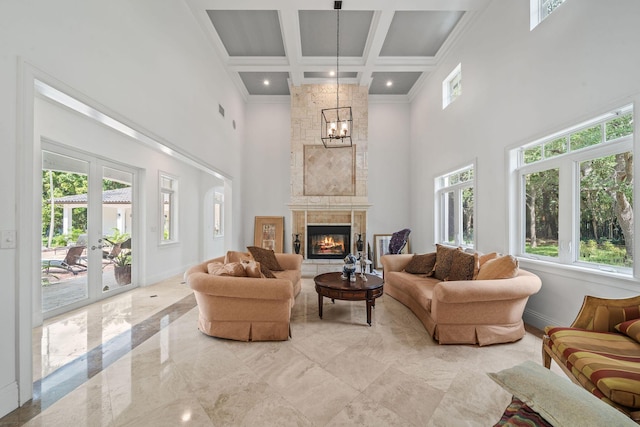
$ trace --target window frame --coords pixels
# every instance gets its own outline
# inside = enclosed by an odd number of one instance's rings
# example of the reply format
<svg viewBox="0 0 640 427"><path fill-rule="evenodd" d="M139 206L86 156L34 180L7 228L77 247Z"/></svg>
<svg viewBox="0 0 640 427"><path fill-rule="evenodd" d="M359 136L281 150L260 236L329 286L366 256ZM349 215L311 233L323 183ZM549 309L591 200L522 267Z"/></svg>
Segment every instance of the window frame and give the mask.
<svg viewBox="0 0 640 427"><path fill-rule="evenodd" d="M540 24L561 6L567 1L565 0L561 0L556 6L552 6L552 10L546 13L546 5L551 2L556 0L530 0L530 30L532 30Z"/></svg>
<svg viewBox="0 0 640 427"><path fill-rule="evenodd" d="M638 264L634 258L632 267L625 267L580 261L580 224L581 212L580 185L580 163L626 152L634 153L635 125L631 134L610 140L606 139L606 123L616 118L630 113L635 120L636 116L633 104L629 104L588 120L527 144L522 145L511 150L511 162L516 165L512 169L515 174L515 203L510 206L515 210L516 221L512 221L513 238L511 252L526 260L549 262L556 265L568 267L576 267L589 271L596 271L628 277L637 275ZM558 168L559 172L558 183L558 258L526 253L526 192L525 175ZM524 152L532 147L541 146L541 152L544 153L544 144L566 136L569 143L571 134L602 124L602 138L599 143L573 150L569 146L566 153L524 164ZM636 192L634 179L634 190L633 210L636 211ZM638 246L634 240L634 248Z"/></svg>
<svg viewBox="0 0 640 427"><path fill-rule="evenodd" d="M444 245L473 249L477 247L477 235L475 231L477 228L477 193L476 189L477 185L476 163L475 159L473 162L440 175L434 177L434 234L436 243ZM463 235L464 230L463 221L464 216L463 209L463 193L466 188L471 188L473 193L473 238L471 244L465 243ZM445 195L451 192L454 194L454 242L447 240L448 234L445 230L448 226L447 205L445 202ZM454 176L468 171L472 171L472 178L468 180L451 184L448 181Z"/></svg>
<svg viewBox="0 0 640 427"><path fill-rule="evenodd" d="M460 97L462 93L462 82L461 63L458 64L447 77L443 80L442 87L443 104L442 108L445 109L452 103ZM452 83L457 79L457 91L456 87L452 87Z"/></svg>
<svg viewBox="0 0 640 427"><path fill-rule="evenodd" d="M173 244L179 242L178 233L178 214L179 184L178 177L165 172L160 171L158 176L159 214L159 244L164 245ZM169 195L169 236L165 239L164 235L165 229L165 195ZM169 186L165 186L164 181L167 180L172 184Z"/></svg>

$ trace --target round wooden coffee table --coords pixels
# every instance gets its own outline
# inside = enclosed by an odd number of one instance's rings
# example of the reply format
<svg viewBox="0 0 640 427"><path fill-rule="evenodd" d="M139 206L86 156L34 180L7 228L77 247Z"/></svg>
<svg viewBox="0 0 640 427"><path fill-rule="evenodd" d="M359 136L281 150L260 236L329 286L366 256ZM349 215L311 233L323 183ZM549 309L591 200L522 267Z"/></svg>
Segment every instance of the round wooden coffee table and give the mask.
<svg viewBox="0 0 640 427"><path fill-rule="evenodd" d="M319 315L322 320L323 313L323 297L331 298L333 302L335 299L351 301L366 301L367 313L367 322L371 327L371 308L375 306L375 299L383 295L383 281L380 277L369 274L365 274L367 280L365 281L361 278L360 273L356 273L356 281L342 280L340 272L332 272L319 275L314 278L318 295Z"/></svg>

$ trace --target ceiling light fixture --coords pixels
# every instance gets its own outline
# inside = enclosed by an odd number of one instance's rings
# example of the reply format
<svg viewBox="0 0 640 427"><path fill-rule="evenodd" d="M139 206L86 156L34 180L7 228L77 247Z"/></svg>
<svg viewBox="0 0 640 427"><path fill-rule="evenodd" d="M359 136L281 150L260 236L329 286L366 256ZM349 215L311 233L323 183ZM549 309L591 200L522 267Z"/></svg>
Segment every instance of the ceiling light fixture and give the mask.
<svg viewBox="0 0 640 427"><path fill-rule="evenodd" d="M351 130L353 121L351 107L340 107L339 96L339 52L340 30L340 11L342 7L342 1L334 1L334 9L336 10L337 24L336 47L336 108L321 109L321 138L325 148L352 147Z"/></svg>
<svg viewBox="0 0 640 427"><path fill-rule="evenodd" d="M266 87L267 86L270 84L270 81L266 79L263 81L263 83Z"/></svg>
<svg viewBox="0 0 640 427"><path fill-rule="evenodd" d="M390 80L386 82L386 86L389 87L391 87L393 84L394 83Z"/></svg>

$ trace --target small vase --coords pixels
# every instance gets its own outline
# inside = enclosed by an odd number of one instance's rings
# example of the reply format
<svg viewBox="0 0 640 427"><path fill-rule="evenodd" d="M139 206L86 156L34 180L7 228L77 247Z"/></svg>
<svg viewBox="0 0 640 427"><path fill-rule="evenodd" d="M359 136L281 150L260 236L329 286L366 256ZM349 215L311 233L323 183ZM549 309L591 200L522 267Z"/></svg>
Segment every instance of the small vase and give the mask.
<svg viewBox="0 0 640 427"><path fill-rule="evenodd" d="M364 248L364 243L362 240L362 234L358 234L357 236L358 236L356 243L356 246L357 252L362 252Z"/></svg>
<svg viewBox="0 0 640 427"><path fill-rule="evenodd" d="M299 234L295 234L295 239L293 243L294 250L296 254L298 254L300 253L301 243L299 239Z"/></svg>

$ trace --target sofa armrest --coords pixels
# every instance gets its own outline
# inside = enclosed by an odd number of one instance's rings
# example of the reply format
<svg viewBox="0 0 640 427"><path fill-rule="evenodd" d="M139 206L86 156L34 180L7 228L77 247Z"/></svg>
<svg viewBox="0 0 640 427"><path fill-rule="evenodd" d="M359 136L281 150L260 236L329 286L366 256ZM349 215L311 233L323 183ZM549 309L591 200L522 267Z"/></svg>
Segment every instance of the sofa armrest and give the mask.
<svg viewBox="0 0 640 427"><path fill-rule="evenodd" d="M210 263L217 262L224 263L225 256L214 258L198 264L190 267L186 270L183 276L183 280L186 282L189 275L196 272L201 272L208 273L207 265Z"/></svg>
<svg viewBox="0 0 640 427"><path fill-rule="evenodd" d="M301 271L301 268L303 259L302 255L298 254L284 253L276 253L275 255L277 260L281 267L285 270L292 270Z"/></svg>
<svg viewBox="0 0 640 427"><path fill-rule="evenodd" d="M433 303L439 302L448 303L462 303L509 300L524 298L537 293L541 287L541 281L538 276L524 270L519 270L518 275L510 279L484 280L452 281L439 282L434 288L433 296Z"/></svg>
<svg viewBox="0 0 640 427"><path fill-rule="evenodd" d="M390 254L388 255L383 255L380 259L383 266L383 275L390 271L403 271L405 267L406 267L413 258L413 254Z"/></svg>
<svg viewBox="0 0 640 427"><path fill-rule="evenodd" d="M204 294L223 297L265 300L288 300L294 298L294 292L293 285L289 279L256 278L223 276L217 276L211 275L205 272L194 272L187 277L187 283L193 290Z"/></svg>

